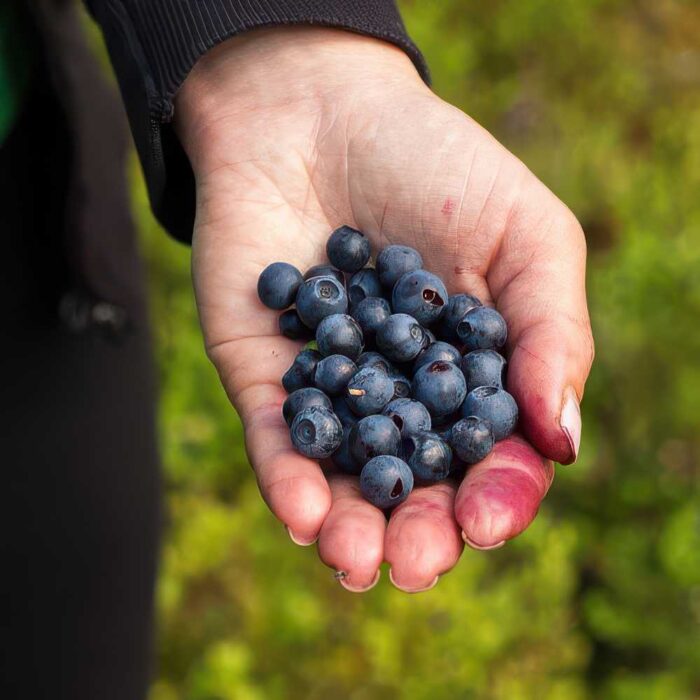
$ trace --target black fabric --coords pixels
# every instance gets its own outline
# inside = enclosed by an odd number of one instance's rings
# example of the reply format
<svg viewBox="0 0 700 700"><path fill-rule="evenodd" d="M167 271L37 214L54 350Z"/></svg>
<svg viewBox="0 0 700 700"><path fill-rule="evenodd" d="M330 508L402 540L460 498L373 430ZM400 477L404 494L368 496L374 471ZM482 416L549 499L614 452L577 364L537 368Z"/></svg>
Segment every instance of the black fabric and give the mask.
<svg viewBox="0 0 700 700"><path fill-rule="evenodd" d="M197 59L213 46L227 38L254 28L276 25L309 24L341 28L390 41L407 52L425 80L429 79L427 67L420 53L407 34L393 0L207 0L85 0L102 27L127 108L134 137L146 178L151 203L156 215L170 233L182 241L190 242L194 217L194 181L187 159L168 125L173 115L173 97Z"/></svg>

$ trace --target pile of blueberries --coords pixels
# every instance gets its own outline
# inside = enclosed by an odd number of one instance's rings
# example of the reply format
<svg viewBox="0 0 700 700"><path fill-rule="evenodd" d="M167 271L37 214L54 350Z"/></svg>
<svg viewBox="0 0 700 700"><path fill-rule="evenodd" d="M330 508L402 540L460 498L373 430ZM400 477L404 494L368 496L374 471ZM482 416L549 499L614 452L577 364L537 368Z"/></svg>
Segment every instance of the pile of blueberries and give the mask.
<svg viewBox="0 0 700 700"><path fill-rule="evenodd" d="M289 339L315 341L317 349L303 348L281 381L289 395L283 405L283 416L290 428L292 443L300 453L317 460L329 458L343 472L360 476L362 496L384 511L406 500L415 483L425 485L459 474L488 455L495 443L514 432L519 412L514 398L504 390L506 360L499 352L508 338L504 317L469 294L449 295L441 278L423 269L422 257L414 248L391 244L376 256L376 267L367 267L371 254L369 240L359 231L345 225L331 233L326 249L330 264L314 266L303 275L292 265L280 261L267 266L258 279L258 296L269 309L284 310L279 319L280 332Z"/></svg>

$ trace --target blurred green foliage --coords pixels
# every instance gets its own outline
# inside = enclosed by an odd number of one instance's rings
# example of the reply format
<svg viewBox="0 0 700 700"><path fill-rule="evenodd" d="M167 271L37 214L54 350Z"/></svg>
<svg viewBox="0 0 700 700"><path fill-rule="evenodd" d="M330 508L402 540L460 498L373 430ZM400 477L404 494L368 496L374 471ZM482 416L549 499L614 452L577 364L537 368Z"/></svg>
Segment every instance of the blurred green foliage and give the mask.
<svg viewBox="0 0 700 700"><path fill-rule="evenodd" d="M137 167L133 165L135 207L149 266L161 383L161 442L168 483L169 520L160 576L157 675L151 700L401 699L674 700L700 698L700 498L698 492L700 431L700 4L682 0L419 0L401 3L406 23L431 64L435 91L480 121L532 168L576 213L588 235L590 303L598 354L584 403L584 441L578 465L561 469L534 525L504 549L487 554L467 550L458 566L430 592L411 597L394 590L385 578L367 595L345 593L310 549L295 547L261 500L243 449L241 428L203 353L190 285L188 251L167 238L151 219Z"/></svg>

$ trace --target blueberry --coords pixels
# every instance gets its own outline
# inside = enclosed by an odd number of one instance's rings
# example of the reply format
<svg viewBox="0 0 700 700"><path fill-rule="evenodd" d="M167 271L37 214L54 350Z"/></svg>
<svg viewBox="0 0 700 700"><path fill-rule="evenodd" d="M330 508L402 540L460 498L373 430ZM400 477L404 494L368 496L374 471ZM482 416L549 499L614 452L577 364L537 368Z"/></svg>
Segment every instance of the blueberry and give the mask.
<svg viewBox="0 0 700 700"><path fill-rule="evenodd" d="M406 362L414 359L428 344L428 339L423 328L412 316L405 314L392 314L376 331L376 342L379 349L391 360L398 362Z"/></svg>
<svg viewBox="0 0 700 700"><path fill-rule="evenodd" d="M505 381L506 361L504 357L494 350L475 350L462 357L461 366L466 380L468 393L479 386L491 386L504 389Z"/></svg>
<svg viewBox="0 0 700 700"><path fill-rule="evenodd" d="M434 333L428 328L424 327L424 331L428 340L428 345L433 344L437 342L437 339Z"/></svg>
<svg viewBox="0 0 700 700"><path fill-rule="evenodd" d="M389 377L394 384L394 390L393 399L408 398L411 393L411 381L403 375L397 372L390 372Z"/></svg>
<svg viewBox="0 0 700 700"><path fill-rule="evenodd" d="M343 434L343 430L340 422L330 409L320 406L314 406L304 409L297 414L292 423L290 431L292 443L298 451L310 458L321 459L329 457L337 450L341 443Z"/></svg>
<svg viewBox="0 0 700 700"><path fill-rule="evenodd" d="M403 313L411 315L421 324L426 326L438 320L444 311L448 298L447 290L441 279L437 276L424 270L417 270L407 273L400 277L392 290L392 307L395 313Z"/></svg>
<svg viewBox="0 0 700 700"><path fill-rule="evenodd" d="M444 418L448 416L459 408L466 396L466 384L464 376L459 368L451 362L439 360L422 367L417 371L413 379L412 390L413 398L424 404L434 419Z"/></svg>
<svg viewBox="0 0 700 700"><path fill-rule="evenodd" d="M423 268L423 261L420 253L411 247L399 245L392 245L383 249L377 257L376 268L382 285L387 289L391 290L402 275L409 272Z"/></svg>
<svg viewBox="0 0 700 700"><path fill-rule="evenodd" d="M467 312L457 326L457 334L468 351L479 349L498 349L505 344L507 337L507 327L504 319L499 312L494 309L482 306L474 308Z"/></svg>
<svg viewBox="0 0 700 700"><path fill-rule="evenodd" d="M334 277L344 288L346 284L344 273L332 266L327 264L314 265L305 273L303 278L305 281L317 277Z"/></svg>
<svg viewBox="0 0 700 700"><path fill-rule="evenodd" d="M382 415L370 415L362 419L351 428L349 440L350 453L355 461L362 466L374 457L382 455L397 455L401 439L399 430L390 418Z"/></svg>
<svg viewBox="0 0 700 700"><path fill-rule="evenodd" d="M318 363L322 357L316 350L302 350L296 357L292 365L283 376L282 380L282 384L286 391L290 394L298 389L314 386L314 374Z"/></svg>
<svg viewBox="0 0 700 700"><path fill-rule="evenodd" d="M442 339L451 343L459 343L461 342L457 333L457 326L469 310L478 306L482 306L481 302L477 297L467 294L458 294L449 297L447 306L436 327L438 334Z"/></svg>
<svg viewBox="0 0 700 700"><path fill-rule="evenodd" d="M349 445L350 427L344 425L343 430L343 436L340 445L331 457L332 463L341 471L347 474L356 475L360 474L362 466L357 463L352 456Z"/></svg>
<svg viewBox="0 0 700 700"><path fill-rule="evenodd" d="M371 460L363 467L360 477L360 487L362 495L372 504L381 509L387 509L397 505L406 500L413 487L414 480L412 472L406 463L397 457L384 455L376 457Z"/></svg>
<svg viewBox="0 0 700 700"><path fill-rule="evenodd" d="M463 417L476 416L488 422L492 425L495 440L499 441L507 437L514 431L518 418L518 407L513 397L508 392L495 387L483 386L473 389L467 396L462 407L462 413Z"/></svg>
<svg viewBox="0 0 700 700"><path fill-rule="evenodd" d="M352 315L357 321L364 333L366 341L373 342L378 328L391 314L391 308L388 301L379 297L367 297L358 304L352 309Z"/></svg>
<svg viewBox="0 0 700 700"><path fill-rule="evenodd" d="M288 396L283 405L283 416L288 425L291 425L296 415L307 408L314 407L322 407L330 410L332 406L330 398L317 388L307 387L296 390Z"/></svg>
<svg viewBox="0 0 700 700"><path fill-rule="evenodd" d="M343 393L349 381L357 371L357 367L353 361L344 355L334 354L327 357L319 361L316 367L315 375L314 379L316 387L322 391L330 397L339 396Z"/></svg>
<svg viewBox="0 0 700 700"><path fill-rule="evenodd" d="M412 471L415 478L423 482L435 482L445 479L449 474L452 461L452 451L449 445L435 433L429 432L418 432L402 440L400 454Z"/></svg>
<svg viewBox="0 0 700 700"><path fill-rule="evenodd" d="M381 412L393 397L394 391L394 384L383 370L371 367L366 367L357 372L350 381L347 386L345 394L348 405L357 415L364 416Z"/></svg>
<svg viewBox="0 0 700 700"><path fill-rule="evenodd" d="M279 320L279 329L281 334L286 337L293 340L309 340L312 336L310 330L300 319L295 309L289 309L280 315Z"/></svg>
<svg viewBox="0 0 700 700"><path fill-rule="evenodd" d="M381 370L388 375L399 372L398 371L395 366L386 358L380 353L372 351L362 353L356 362L358 369L362 369L366 367L373 367Z"/></svg>
<svg viewBox="0 0 700 700"><path fill-rule="evenodd" d="M303 279L299 270L292 265L282 262L276 262L267 266L260 275L257 286L258 295L262 303L269 308L279 310L285 309L293 304Z"/></svg>
<svg viewBox="0 0 700 700"><path fill-rule="evenodd" d="M408 398L399 398L393 400L383 409L382 414L391 419L399 430L402 438L405 438L415 433L429 431L431 430L431 418L429 413L425 406L419 402Z"/></svg>
<svg viewBox="0 0 700 700"><path fill-rule="evenodd" d="M353 273L358 271L368 262L371 253L369 240L359 231L348 226L342 226L334 231L327 242L326 249L328 258L333 265L344 272Z"/></svg>
<svg viewBox="0 0 700 700"><path fill-rule="evenodd" d="M351 316L344 314L334 314L323 318L316 329L316 340L318 348L322 355L327 356L334 354L341 354L354 360L360 357L364 344L364 340L362 330L357 322Z"/></svg>
<svg viewBox="0 0 700 700"><path fill-rule="evenodd" d="M343 396L332 397L332 406L334 412L341 422L344 427L352 427L359 419L357 415L351 410L346 400Z"/></svg>
<svg viewBox="0 0 700 700"><path fill-rule="evenodd" d="M350 279L348 285L348 295L352 306L356 305L368 297L381 297L383 292L379 279L378 273L372 268L363 268L354 274Z"/></svg>
<svg viewBox="0 0 700 700"><path fill-rule="evenodd" d="M437 360L442 360L447 361L459 366L462 358L459 350L452 345L442 341L437 341L430 345L418 355L413 364L413 374L424 365Z"/></svg>
<svg viewBox="0 0 700 700"><path fill-rule="evenodd" d="M467 464L474 464L485 458L493 450L494 440L493 428L489 422L476 416L469 416L458 421L452 427L449 440L452 447L460 459Z"/></svg>
<svg viewBox="0 0 700 700"><path fill-rule="evenodd" d="M344 287L334 277L316 277L304 282L299 288L296 299L296 306L297 312L303 323L314 330L323 318L335 314L343 314L347 311L348 303L347 295Z"/></svg>

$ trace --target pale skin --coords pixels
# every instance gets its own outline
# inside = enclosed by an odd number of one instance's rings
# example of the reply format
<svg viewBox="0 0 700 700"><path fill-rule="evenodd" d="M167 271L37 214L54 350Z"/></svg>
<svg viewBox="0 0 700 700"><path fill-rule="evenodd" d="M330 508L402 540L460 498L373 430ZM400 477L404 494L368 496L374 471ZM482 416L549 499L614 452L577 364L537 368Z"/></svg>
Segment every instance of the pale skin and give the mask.
<svg viewBox="0 0 700 700"><path fill-rule="evenodd" d="M521 532L531 523L554 475L553 461L568 464L576 460L581 430L578 408L593 358L593 344L585 295L585 239L575 216L521 162L464 113L440 99L423 83L407 55L388 43L342 31L311 27L264 29L224 42L200 59L176 98L176 128L194 169L198 187L192 262L195 292L206 349L244 426L247 450L264 500L299 545L317 542L319 555L348 590L365 591L378 581L380 563L389 562L391 583L409 593L429 589L460 560L465 543L476 549L494 549ZM264 308L255 295L258 275L271 261L287 261L303 270L324 260L328 233L345 223L368 234L375 251L391 242L414 246L422 253L427 268L443 276L450 293L471 292L499 310L508 322L509 391L516 397L521 411L520 434L504 441L459 484L455 480L416 489L389 518L361 498L358 479L322 467L294 451L280 409L286 395L279 381L301 346L278 335L277 313Z"/></svg>

